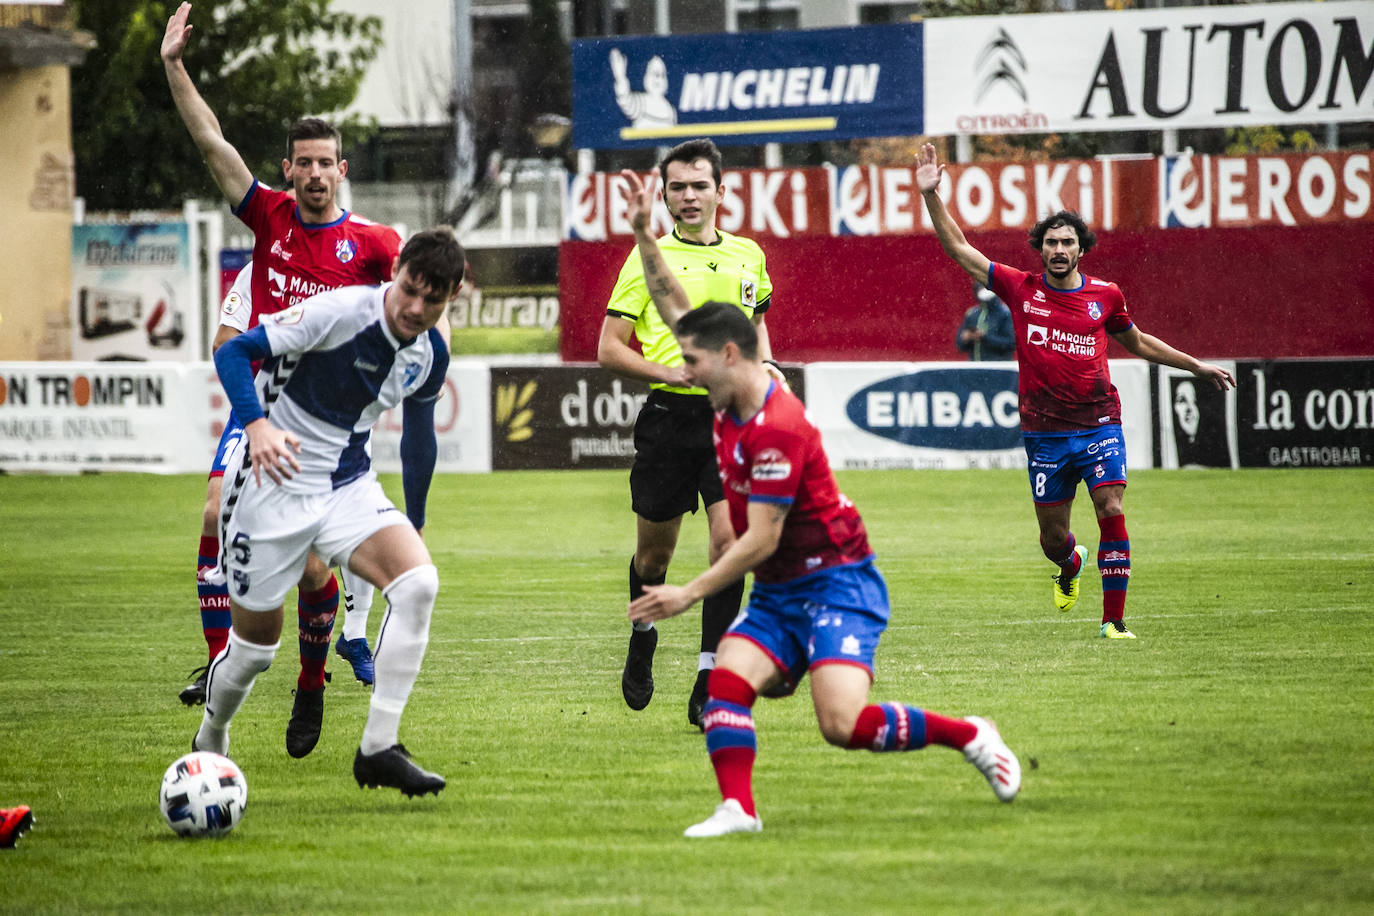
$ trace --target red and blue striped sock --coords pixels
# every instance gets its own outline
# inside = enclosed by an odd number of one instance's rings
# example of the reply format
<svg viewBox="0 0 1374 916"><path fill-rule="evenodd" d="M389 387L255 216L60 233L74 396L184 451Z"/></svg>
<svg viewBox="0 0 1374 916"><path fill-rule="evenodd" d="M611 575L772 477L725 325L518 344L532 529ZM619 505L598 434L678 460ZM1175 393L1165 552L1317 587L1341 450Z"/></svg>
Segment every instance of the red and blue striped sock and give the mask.
<svg viewBox="0 0 1374 916"><path fill-rule="evenodd" d="M757 694L745 680L729 670L714 668L708 679L708 701L703 710L702 720L708 750L722 798L737 800L747 815L757 816L752 791L752 771L758 746L751 709Z"/></svg>
<svg viewBox="0 0 1374 916"><path fill-rule="evenodd" d="M231 625L228 586L211 584L204 581L204 574L215 567L218 561L219 537L202 535L200 539L197 566L197 589L202 628L208 651L209 660L213 660L225 647Z"/></svg>
<svg viewBox="0 0 1374 916"><path fill-rule="evenodd" d="M1118 514L1099 519L1100 539L1097 557L1097 564L1102 577L1103 603L1103 623L1123 620L1127 589L1131 572L1130 543L1123 515Z"/></svg>
<svg viewBox="0 0 1374 916"><path fill-rule="evenodd" d="M976 736L976 726L966 720L953 718L897 703L883 703L868 705L861 711L848 744L847 749L866 749L877 752L917 750L931 743L961 749Z"/></svg>
<svg viewBox="0 0 1374 916"><path fill-rule="evenodd" d="M339 592L337 582L332 573L326 585L315 592L300 591L298 595L298 637L301 665L297 688L305 690L318 690L324 686L325 664L328 656L332 631L339 604Z"/></svg>

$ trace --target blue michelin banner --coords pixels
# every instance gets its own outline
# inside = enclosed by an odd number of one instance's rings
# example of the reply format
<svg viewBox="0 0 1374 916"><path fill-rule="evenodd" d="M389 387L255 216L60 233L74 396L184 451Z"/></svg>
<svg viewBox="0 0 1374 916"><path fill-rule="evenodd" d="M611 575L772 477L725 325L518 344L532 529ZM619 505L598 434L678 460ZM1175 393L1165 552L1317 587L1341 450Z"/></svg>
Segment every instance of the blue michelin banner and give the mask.
<svg viewBox="0 0 1374 916"><path fill-rule="evenodd" d="M573 143L577 148L600 149L670 146L689 138L707 136L720 145L835 140L875 136L910 136L924 133L922 24L904 24L783 32L775 31L704 35L615 37L573 42Z"/></svg>

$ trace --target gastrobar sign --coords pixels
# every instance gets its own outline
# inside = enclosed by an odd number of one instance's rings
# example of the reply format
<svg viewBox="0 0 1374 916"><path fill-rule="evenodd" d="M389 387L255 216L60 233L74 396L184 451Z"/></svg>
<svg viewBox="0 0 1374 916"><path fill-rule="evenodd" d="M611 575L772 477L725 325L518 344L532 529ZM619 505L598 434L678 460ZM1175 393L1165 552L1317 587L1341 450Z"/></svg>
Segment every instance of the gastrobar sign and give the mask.
<svg viewBox="0 0 1374 916"><path fill-rule="evenodd" d="M573 42L573 144L579 148L600 149L669 146L688 138L708 136L721 145L846 139L857 137L922 134L922 25L903 25L705 35L618 37Z"/></svg>
<svg viewBox="0 0 1374 916"><path fill-rule="evenodd" d="M1013 16L941 18L925 21L925 129L931 135L1227 127L1260 124L1367 121L1374 117L1374 3L1358 2L1289 3Z"/></svg>

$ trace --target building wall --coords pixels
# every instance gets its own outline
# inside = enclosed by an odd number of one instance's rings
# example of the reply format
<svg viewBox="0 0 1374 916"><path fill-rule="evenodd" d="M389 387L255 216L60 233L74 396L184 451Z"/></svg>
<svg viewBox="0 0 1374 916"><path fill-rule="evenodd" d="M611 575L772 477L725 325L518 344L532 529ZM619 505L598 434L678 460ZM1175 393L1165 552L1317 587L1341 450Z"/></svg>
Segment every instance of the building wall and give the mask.
<svg viewBox="0 0 1374 916"><path fill-rule="evenodd" d="M0 301L0 360L46 360L70 358L71 233L73 184L69 71L63 65L0 72L0 124L23 127L0 131L0 238L0 289L5 291Z"/></svg>
<svg viewBox="0 0 1374 916"><path fill-rule="evenodd" d="M442 124L446 122L454 77L453 0L407 0L402 4L386 0L332 0L331 9L360 16L379 16L383 24L383 45L360 86L358 96L346 113L374 118L382 127Z"/></svg>

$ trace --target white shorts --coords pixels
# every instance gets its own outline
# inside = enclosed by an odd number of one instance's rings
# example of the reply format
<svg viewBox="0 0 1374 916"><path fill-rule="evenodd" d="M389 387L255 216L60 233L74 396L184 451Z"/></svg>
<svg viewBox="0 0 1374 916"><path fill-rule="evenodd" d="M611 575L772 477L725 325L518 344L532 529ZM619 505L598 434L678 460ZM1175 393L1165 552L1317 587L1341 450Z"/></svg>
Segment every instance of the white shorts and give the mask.
<svg viewBox="0 0 1374 916"><path fill-rule="evenodd" d="M409 519L392 504L372 472L327 494L298 494L287 492L265 476L260 486L250 473L237 499L224 534L223 551L227 562L226 577L231 601L248 610L265 611L278 609L289 590L297 585L312 549L329 567L345 565L354 549L377 531L395 525L410 525Z"/></svg>

